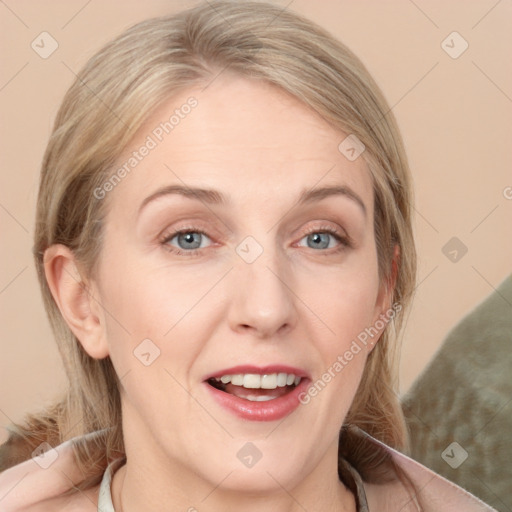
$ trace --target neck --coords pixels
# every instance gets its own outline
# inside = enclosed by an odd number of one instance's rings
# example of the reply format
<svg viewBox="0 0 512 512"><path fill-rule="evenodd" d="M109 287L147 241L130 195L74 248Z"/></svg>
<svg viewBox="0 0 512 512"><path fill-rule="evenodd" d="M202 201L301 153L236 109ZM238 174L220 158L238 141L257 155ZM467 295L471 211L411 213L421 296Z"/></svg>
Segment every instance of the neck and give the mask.
<svg viewBox="0 0 512 512"><path fill-rule="evenodd" d="M126 463L114 473L111 487L112 501L116 512L133 512L143 510L147 512L185 511L190 512L216 512L221 509L225 512L259 512L263 509L275 512L300 512L307 511L338 512L356 512L355 497L338 478L338 439L333 439L323 455L308 473L298 466L296 476L285 471L287 464L285 459L282 466L256 466L250 469L240 468L240 464L229 466L230 461L226 460L218 470L207 469L203 472L201 466L190 464L188 460L165 453L146 428L144 422L136 415L125 416L126 408L123 412L123 430L126 458Z"/></svg>
<svg viewBox="0 0 512 512"><path fill-rule="evenodd" d="M131 471L128 462L114 474L111 491L115 512L132 512L140 510L147 512L183 511L192 512L212 512L220 510L227 512L258 512L265 509L280 512L324 511L329 512L356 512L355 498L339 479L334 486L330 481L324 488L307 489L306 487L280 490L270 494L237 492L222 488L222 480L217 486L207 485L191 485L185 488L174 485L148 485L148 481L140 479L140 473Z"/></svg>
<svg viewBox="0 0 512 512"><path fill-rule="evenodd" d="M259 512L263 510L271 510L277 512L300 512L306 511L341 512L356 512L355 497L338 478L337 468L326 464L322 460L315 470L303 480L292 486L283 485L269 474L266 484L273 483L275 488L271 490L249 492L230 489L230 472L220 475L217 482L206 481L197 474L177 464L167 464L163 466L157 462L148 460L147 453L142 452L143 456L141 461L127 454L127 462L114 473L111 489L115 512L133 512L141 510L148 512L183 511L192 512L212 512L220 510L227 512ZM331 470L327 473L326 466Z"/></svg>

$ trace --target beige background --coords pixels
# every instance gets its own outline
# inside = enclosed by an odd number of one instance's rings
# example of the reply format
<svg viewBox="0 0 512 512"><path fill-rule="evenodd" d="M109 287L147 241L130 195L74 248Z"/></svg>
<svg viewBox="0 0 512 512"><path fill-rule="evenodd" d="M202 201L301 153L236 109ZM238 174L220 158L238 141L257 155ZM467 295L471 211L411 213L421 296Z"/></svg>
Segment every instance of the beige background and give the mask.
<svg viewBox="0 0 512 512"><path fill-rule="evenodd" d="M275 3L299 12L322 25L346 43L364 62L385 93L403 132L413 172L416 192L416 235L419 253L419 276L415 302L404 333L401 366L401 388L404 392L432 356L446 334L462 316L482 300L512 271L512 198L512 151L512 77L509 57L512 39L512 4L493 0L471 1L346 1L284 0ZM59 102L81 65L101 44L130 25L146 17L172 12L203 1L58 1L7 1L0 3L2 58L0 81L1 136L0 201L1 250L0 291L0 426L21 418L23 413L47 403L65 383L60 361L41 300L31 254L35 202L40 162ZM32 50L31 43L43 30L52 34L60 47L45 60ZM470 44L467 50L455 60L440 47L443 40L455 30ZM455 235L469 248L467 254L455 264L440 249Z"/></svg>

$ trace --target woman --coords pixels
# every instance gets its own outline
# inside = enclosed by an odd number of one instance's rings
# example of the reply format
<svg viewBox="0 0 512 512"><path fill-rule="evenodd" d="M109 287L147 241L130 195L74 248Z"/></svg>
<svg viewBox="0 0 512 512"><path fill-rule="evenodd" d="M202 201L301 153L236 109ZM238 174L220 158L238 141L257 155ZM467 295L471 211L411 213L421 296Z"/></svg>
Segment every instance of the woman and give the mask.
<svg viewBox="0 0 512 512"><path fill-rule="evenodd" d="M141 22L110 43L89 61L64 98L44 159L38 201L34 253L43 296L69 378L69 390L55 407L15 427L2 449L0 483L1 510L96 510L121 512L163 510L253 510L396 511L493 510L475 498L399 453L407 450L407 436L395 391L394 342L414 287L416 260L411 224L411 186L407 161L394 117L369 73L349 50L311 22L271 4L246 2L211 2L173 16Z"/></svg>

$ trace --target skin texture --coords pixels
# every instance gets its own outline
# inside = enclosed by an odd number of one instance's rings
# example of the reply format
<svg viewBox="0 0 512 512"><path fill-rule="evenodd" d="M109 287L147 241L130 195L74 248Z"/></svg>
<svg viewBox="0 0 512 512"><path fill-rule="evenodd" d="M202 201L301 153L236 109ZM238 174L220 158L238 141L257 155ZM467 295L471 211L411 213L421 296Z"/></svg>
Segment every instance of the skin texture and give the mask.
<svg viewBox="0 0 512 512"><path fill-rule="evenodd" d="M49 285L70 327L92 358L110 357L120 378L127 463L113 475L113 498L116 511L155 510L260 510L263 505L274 511L355 510L354 498L337 477L337 436L360 381L369 348L358 353L317 396L280 421L261 422L242 420L213 401L204 381L206 374L240 364L285 364L302 368L316 381L348 349L352 341L390 307L390 290L379 282L373 223L373 188L363 157L350 162L337 148L346 135L335 130L308 107L269 84L223 73L207 88L197 87L180 93L154 112L117 163L120 167L154 130L193 95L199 103L103 200L109 202L103 246L95 280L85 275L67 247L53 245L44 256ZM169 194L149 203L138 216L139 205L158 188L172 184L214 188L230 198L230 205L208 204L193 198ZM346 195L333 196L297 207L300 192L333 184L348 187L365 203L366 215L358 203ZM188 255L187 240L161 240L175 229L207 232L196 255ZM147 367L132 353L143 339L149 339L160 349L160 356ZM264 249L261 255L249 265L234 250L249 235ZM263 455L253 467L247 469L236 454L250 440ZM349 247L330 235L323 236L320 249L307 231L323 233L330 227L351 240Z"/></svg>

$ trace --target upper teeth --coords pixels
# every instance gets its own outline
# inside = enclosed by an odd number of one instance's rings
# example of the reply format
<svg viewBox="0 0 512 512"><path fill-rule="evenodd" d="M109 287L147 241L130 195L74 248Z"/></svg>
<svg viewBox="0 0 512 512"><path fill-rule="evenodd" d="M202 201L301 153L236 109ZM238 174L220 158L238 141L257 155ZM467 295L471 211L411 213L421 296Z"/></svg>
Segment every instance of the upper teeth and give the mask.
<svg viewBox="0 0 512 512"><path fill-rule="evenodd" d="M261 375L257 374L244 374L224 375L219 378L215 378L215 380L226 384L231 382L233 385L242 386L251 389L274 389L278 387L282 387L293 384L298 385L302 379L294 374L278 373Z"/></svg>

